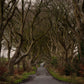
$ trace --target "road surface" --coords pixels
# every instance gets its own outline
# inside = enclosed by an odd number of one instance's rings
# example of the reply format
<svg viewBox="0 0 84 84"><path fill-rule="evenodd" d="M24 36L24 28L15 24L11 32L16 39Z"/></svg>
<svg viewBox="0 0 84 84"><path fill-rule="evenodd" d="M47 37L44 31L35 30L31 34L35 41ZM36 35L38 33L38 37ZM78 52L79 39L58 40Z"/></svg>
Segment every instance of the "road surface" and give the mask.
<svg viewBox="0 0 84 84"><path fill-rule="evenodd" d="M25 83L19 83L22 84L70 84L68 83L62 82L55 79L50 75L49 74L46 69L47 68L45 68L42 66L41 66L37 69L37 73L36 74L32 76L32 80L24 82Z"/></svg>

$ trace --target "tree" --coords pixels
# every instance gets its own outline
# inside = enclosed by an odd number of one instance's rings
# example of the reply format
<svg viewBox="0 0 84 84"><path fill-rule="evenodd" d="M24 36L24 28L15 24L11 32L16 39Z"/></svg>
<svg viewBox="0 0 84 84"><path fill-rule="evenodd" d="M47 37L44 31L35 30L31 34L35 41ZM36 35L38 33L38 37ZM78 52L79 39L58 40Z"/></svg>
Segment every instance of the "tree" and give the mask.
<svg viewBox="0 0 84 84"><path fill-rule="evenodd" d="M72 0L74 8L73 11L74 9L74 14L76 22L78 32L77 32L79 36L77 39L78 39L79 47L79 51L81 62L83 62L82 59L83 59L84 51L84 28L83 30L84 23L83 18L84 20L83 9L84 3L83 5L84 2L84 0L83 1L81 4L80 2L81 5L77 5L79 4L79 2L73 0L73 2Z"/></svg>
<svg viewBox="0 0 84 84"><path fill-rule="evenodd" d="M0 24L0 31L1 29L0 34L0 56L1 54L1 43L4 31L7 26L9 22L12 18L14 15L15 9L16 11L16 6L18 1L11 2L11 1L7 4L5 2L5 0L0 0L0 19L1 17ZM9 9L8 12L5 8L5 4L6 5L7 5L6 8ZM6 11L7 11L7 16L9 17L5 17ZM12 4L9 8L9 6L12 2Z"/></svg>

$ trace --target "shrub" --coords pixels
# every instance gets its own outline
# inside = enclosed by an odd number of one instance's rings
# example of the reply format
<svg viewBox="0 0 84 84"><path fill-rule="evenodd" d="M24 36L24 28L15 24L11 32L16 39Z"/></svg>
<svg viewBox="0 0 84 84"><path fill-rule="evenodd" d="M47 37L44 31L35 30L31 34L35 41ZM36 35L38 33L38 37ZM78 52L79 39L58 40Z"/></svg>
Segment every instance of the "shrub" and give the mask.
<svg viewBox="0 0 84 84"><path fill-rule="evenodd" d="M52 64L56 69L57 65L57 58L56 57L52 57L51 65Z"/></svg>
<svg viewBox="0 0 84 84"><path fill-rule="evenodd" d="M0 63L0 80L2 81L7 80L5 78L7 77L5 77L7 72L7 68L4 64Z"/></svg>
<svg viewBox="0 0 84 84"><path fill-rule="evenodd" d="M79 72L80 76L84 77L84 65L82 64L80 64L80 71Z"/></svg>
<svg viewBox="0 0 84 84"><path fill-rule="evenodd" d="M73 67L69 64L65 65L64 71L67 76L71 75L74 71Z"/></svg>

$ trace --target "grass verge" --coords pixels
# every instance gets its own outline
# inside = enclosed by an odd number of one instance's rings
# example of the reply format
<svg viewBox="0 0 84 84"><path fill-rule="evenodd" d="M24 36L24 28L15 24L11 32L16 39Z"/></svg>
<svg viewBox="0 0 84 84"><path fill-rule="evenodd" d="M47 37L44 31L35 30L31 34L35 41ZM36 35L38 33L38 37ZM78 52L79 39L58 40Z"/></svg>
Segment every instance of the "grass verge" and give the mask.
<svg viewBox="0 0 84 84"><path fill-rule="evenodd" d="M21 75L16 74L18 75L16 75L7 77L7 79L8 83L6 84L18 84L22 82L26 79L28 79L29 76L36 73L34 72L36 71L33 71L29 72L25 72Z"/></svg>
<svg viewBox="0 0 84 84"><path fill-rule="evenodd" d="M35 74L35 71L30 72L28 73L29 72L24 72L21 76L20 78L15 80L14 83L15 84L21 83L23 80L27 79L30 75Z"/></svg>
<svg viewBox="0 0 84 84"><path fill-rule="evenodd" d="M56 79L62 81L71 83L76 84L84 84L84 77L80 77L74 76L76 75L70 76L60 75L60 73L56 72L52 71L54 70L48 69L49 73Z"/></svg>
<svg viewBox="0 0 84 84"><path fill-rule="evenodd" d="M37 69L35 68L37 67L32 67L32 70L29 72L21 72L21 74L17 73L12 76L6 75L7 76L3 76L4 81L3 79L2 81L1 79L0 84L18 84L25 81L29 80L30 77L28 76L35 74Z"/></svg>

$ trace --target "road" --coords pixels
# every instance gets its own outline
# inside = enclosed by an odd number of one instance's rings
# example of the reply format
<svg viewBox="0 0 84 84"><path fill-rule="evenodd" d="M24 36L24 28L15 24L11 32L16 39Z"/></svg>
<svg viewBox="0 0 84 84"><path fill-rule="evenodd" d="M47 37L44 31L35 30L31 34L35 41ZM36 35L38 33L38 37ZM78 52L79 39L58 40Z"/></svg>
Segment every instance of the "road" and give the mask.
<svg viewBox="0 0 84 84"><path fill-rule="evenodd" d="M55 79L50 75L46 69L47 68L45 68L42 66L41 66L37 69L37 73L31 77L33 78L33 79L29 81L23 82L25 83L19 83L22 84L70 84L68 83L62 82Z"/></svg>

